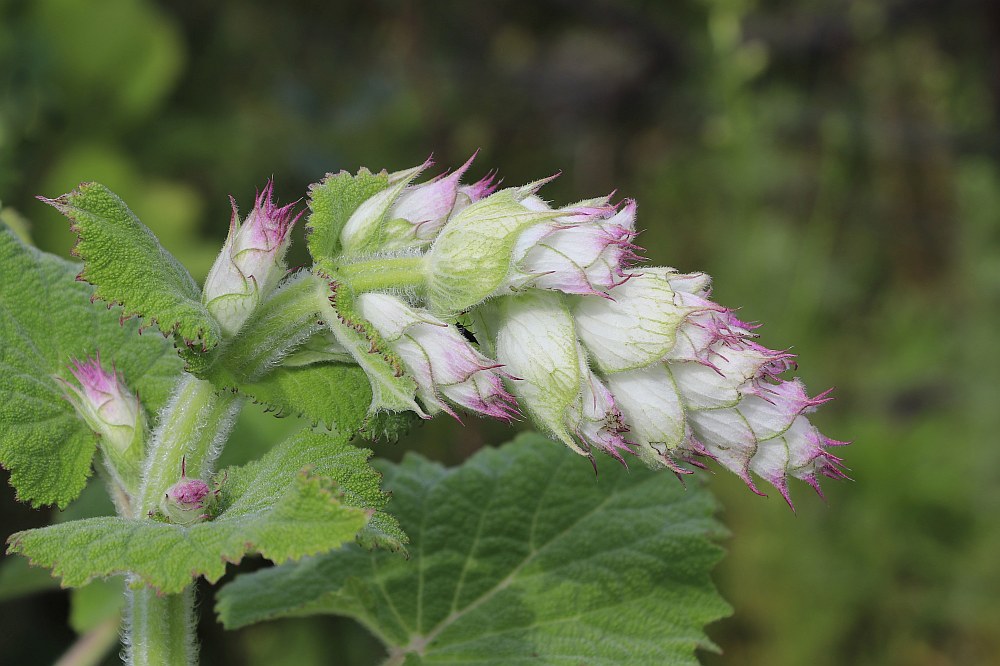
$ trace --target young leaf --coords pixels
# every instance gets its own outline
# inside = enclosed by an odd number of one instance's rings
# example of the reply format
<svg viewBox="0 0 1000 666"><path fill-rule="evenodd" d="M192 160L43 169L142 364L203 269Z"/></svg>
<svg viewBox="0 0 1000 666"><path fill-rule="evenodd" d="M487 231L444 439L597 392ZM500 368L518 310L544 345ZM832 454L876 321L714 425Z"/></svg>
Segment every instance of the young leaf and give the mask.
<svg viewBox="0 0 1000 666"><path fill-rule="evenodd" d="M73 279L81 267L22 244L9 229L0 225L0 343L0 462L11 471L11 483L17 490L18 499L37 505L56 504L63 508L80 493L86 483L97 439L91 430L77 415L55 377L71 378L67 368L71 358L82 359L100 352L108 370L112 362L132 390L136 392L151 415L165 403L182 366L170 343L159 336L139 336L137 321L119 323L121 311L90 303L94 288Z"/></svg>
<svg viewBox="0 0 1000 666"><path fill-rule="evenodd" d="M72 228L79 238L73 252L84 260L84 268L78 277L96 286L95 297L124 307L124 316L138 316L158 326L165 336L175 332L190 346L198 340L203 348L213 347L220 339L219 325L202 304L197 284L182 264L162 247L155 236L116 195L103 185L96 183L84 183L76 190L52 200L43 199L72 220Z"/></svg>
<svg viewBox="0 0 1000 666"><path fill-rule="evenodd" d="M222 511L217 518L185 527L154 520L109 517L80 520L13 534L9 540L9 552L22 554L61 577L63 586L80 586L95 578L134 572L139 580L166 594L178 593L195 577L203 575L212 583L224 574L227 562L237 562L246 554L256 552L275 562L326 552L356 538L363 543L401 549L405 537L391 516L379 513L387 498L379 488L379 475L366 462L371 452L348 445L345 438L302 430L254 463L225 471L218 478L225 479L220 500Z"/></svg>
<svg viewBox="0 0 1000 666"><path fill-rule="evenodd" d="M354 211L367 199L389 186L388 175L384 172L373 174L363 167L355 176L344 170L336 174L327 174L323 180L309 187L309 204L310 212L306 225L308 250L315 261L334 256L338 251L340 244L340 232Z"/></svg>
<svg viewBox="0 0 1000 666"><path fill-rule="evenodd" d="M721 555L713 541L722 531L713 518L714 501L700 486L686 490L647 470L603 466L597 479L585 461L538 435L526 435L499 449L484 449L460 467L448 470L411 453L400 465L385 465L386 485L394 495L393 509L413 541L413 559L407 561L352 547L309 560L241 576L220 591L217 612L229 629L273 617L326 613L353 616L385 643L397 664L479 663L696 664L695 647L712 647L701 628L729 611L710 581L709 572Z"/></svg>
<svg viewBox="0 0 1000 666"><path fill-rule="evenodd" d="M363 425L371 400L371 388L366 375L358 366L336 363L323 363L298 367L277 367L258 381L247 383L237 383L232 386L255 402L260 403L281 416L292 414L305 418L315 425L320 423L349 437Z"/></svg>

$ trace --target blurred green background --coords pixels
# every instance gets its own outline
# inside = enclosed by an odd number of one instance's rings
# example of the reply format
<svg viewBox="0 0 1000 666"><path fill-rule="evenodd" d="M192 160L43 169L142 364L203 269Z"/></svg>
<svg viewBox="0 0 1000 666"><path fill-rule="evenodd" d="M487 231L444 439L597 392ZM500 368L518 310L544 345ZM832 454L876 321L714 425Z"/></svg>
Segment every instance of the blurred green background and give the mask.
<svg viewBox="0 0 1000 666"><path fill-rule="evenodd" d="M854 483L827 483L828 506L796 485L797 516L775 495L757 499L731 474L711 479L732 537L715 578L736 615L708 628L725 655L703 654L706 664L1000 664L1000 360L996 351L1000 314L1000 7L996 0L598 0L514 2L155 2L148 0L0 0L0 198L5 222L26 225L38 246L66 256L72 242L65 220L32 197L65 193L82 180L100 180L119 193L199 279L206 274L228 226L230 193L247 208L255 191L273 173L281 201L295 200L328 170L412 166L433 152L440 166L458 165L479 148L474 177L496 168L509 185L563 172L543 193L560 203L614 191L639 200L640 242L653 262L713 274L716 299L760 323L768 347L793 347L812 392L835 385L837 399L813 419L828 436L856 441L845 453ZM379 646L361 629L333 618L279 622L228 633L213 623L211 591L201 591L205 664L368 664L379 660ZM51 663L73 643L67 593L51 590L12 599L11 579L28 589L48 582L8 566L0 606L0 653L5 664ZM395 458L410 446L449 463L508 437L508 429L473 420L464 427L440 419L417 429L404 444L376 446L377 454ZM227 453L230 463L254 454L292 424L250 410ZM0 499L0 536L53 519L51 513L18 506L4 481Z"/></svg>

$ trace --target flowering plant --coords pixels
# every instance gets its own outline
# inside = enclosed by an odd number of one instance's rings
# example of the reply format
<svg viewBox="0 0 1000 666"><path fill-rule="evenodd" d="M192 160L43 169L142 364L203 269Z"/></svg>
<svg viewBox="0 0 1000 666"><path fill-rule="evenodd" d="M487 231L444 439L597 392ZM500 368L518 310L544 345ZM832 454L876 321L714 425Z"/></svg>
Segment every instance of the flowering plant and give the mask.
<svg viewBox="0 0 1000 666"><path fill-rule="evenodd" d="M788 478L801 479L820 492L819 477L844 478L843 466L830 448L844 444L822 435L807 418L828 396L810 396L800 381L786 376L794 367L791 354L761 346L754 326L711 300L708 276L643 265L636 242L637 203L598 197L555 207L540 195L546 180L504 189L493 175L464 185L472 159L453 172L417 182L431 162L400 172L331 173L310 188L305 235L313 266L288 271L283 259L301 212L275 203L269 181L242 222L234 200L229 235L202 289L115 194L94 182L49 201L73 222L82 269L23 245L7 230L0 232L5 349L4 402L22 407L1 412L0 454L22 501L65 506L79 494L90 473L95 445L103 454L94 465L115 501L117 517L97 517L14 534L9 546L74 587L116 575L127 579L125 657L130 664L191 663L197 659L191 619L195 577L218 581L230 563L254 552L281 566L239 576L218 593L218 616L230 627L283 615L330 612L355 617L385 643L390 663L585 659L589 663L680 663L694 660L694 647L710 645L700 627L726 613L708 578L718 532L705 488L683 493L655 470L684 475L713 462L737 474L757 494L759 476L791 504ZM448 470L412 454L401 464L367 463L371 452L355 443L398 439L411 425L442 412L460 421L471 416L530 422L541 431ZM215 463L246 400L304 418L303 429L255 462L216 473ZM132 333L155 324L165 339ZM106 301L114 312L87 305L85 296ZM71 326L63 316L69 307L79 312ZM81 323L99 333L81 337Z"/></svg>

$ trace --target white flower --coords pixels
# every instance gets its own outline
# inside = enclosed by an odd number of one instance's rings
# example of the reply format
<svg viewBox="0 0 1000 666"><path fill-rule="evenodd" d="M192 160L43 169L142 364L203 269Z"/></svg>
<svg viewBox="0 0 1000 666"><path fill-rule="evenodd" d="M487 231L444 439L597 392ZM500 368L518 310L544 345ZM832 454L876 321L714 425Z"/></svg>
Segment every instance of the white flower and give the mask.
<svg viewBox="0 0 1000 666"><path fill-rule="evenodd" d="M534 292L504 299L500 307L499 328L495 336L497 357L515 378L510 385L524 407L544 429L578 453L588 456L590 447L596 447L621 460L621 451L632 452L623 434L626 429L612 393L589 369L585 355L576 338L572 318L557 294Z"/></svg>
<svg viewBox="0 0 1000 666"><path fill-rule="evenodd" d="M503 286L516 288L526 286L559 291L572 294L604 294L630 277L628 267L639 258L635 253L638 248L630 242L634 239L635 201L627 201L620 212L602 202L595 205L569 207L560 211L563 215L540 225L523 234L519 239L514 253L516 270Z"/></svg>
<svg viewBox="0 0 1000 666"><path fill-rule="evenodd" d="M478 352L457 328L424 312L413 309L395 297L379 293L367 293L357 296L357 306L361 316L368 320L403 362L407 372L418 384L417 395L428 410L439 409L455 415L448 403L454 404L484 415L507 419L517 414L512 398L504 388L498 368L499 364Z"/></svg>
<svg viewBox="0 0 1000 666"><path fill-rule="evenodd" d="M673 288L674 281L687 282L689 278L666 268L645 268L634 272L633 277L608 293L609 298L582 298L577 302L574 312L580 337L594 361L603 372L610 373L642 368L663 359L675 346L678 329L686 318L697 312L721 308L700 296Z"/></svg>

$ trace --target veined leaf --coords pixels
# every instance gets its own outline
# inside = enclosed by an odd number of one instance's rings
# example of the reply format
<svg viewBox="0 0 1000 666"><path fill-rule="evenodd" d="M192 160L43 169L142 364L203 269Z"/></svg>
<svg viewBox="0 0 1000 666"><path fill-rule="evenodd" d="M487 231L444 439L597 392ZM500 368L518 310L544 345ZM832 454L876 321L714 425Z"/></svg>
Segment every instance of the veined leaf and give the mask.
<svg viewBox="0 0 1000 666"><path fill-rule="evenodd" d="M716 503L702 487L685 489L648 470L603 466L598 479L581 458L537 435L527 435L499 449L484 449L460 467L448 470L411 453L400 465L385 464L386 486L394 495L393 509L413 541L411 561L353 547L298 563L240 576L220 592L217 610L229 629L275 617L326 613L352 616L379 637L399 664L514 664L518 663L613 664L696 664L695 647L711 647L702 626L727 614L728 609L710 581L709 572L721 555L713 541L722 530L712 517Z"/></svg>
<svg viewBox="0 0 1000 666"><path fill-rule="evenodd" d="M200 301L200 289L185 267L161 245L151 230L144 225L117 195L99 183L84 183L76 190L52 200L44 199L72 220L72 228L79 238L73 252L84 260L84 267L79 277L95 286L95 297L124 307L125 316L138 316L147 320L147 325L155 323L166 336L175 332L189 345L199 342L204 349L214 346L221 340L219 325Z"/></svg>
<svg viewBox="0 0 1000 666"><path fill-rule="evenodd" d="M171 344L158 335L139 336L137 321L120 322L121 310L91 303L93 288L74 279L81 266L23 245L7 227L0 227L0 410L0 462L11 471L11 483L17 490L18 498L36 505L58 504L62 509L82 491L87 479L97 439L63 395L63 390L55 377L72 378L67 369L71 358L82 359L100 352L107 370L113 362L131 389L136 392L151 415L165 403L182 366Z"/></svg>
<svg viewBox="0 0 1000 666"><path fill-rule="evenodd" d="M141 581L167 594L180 592L194 577L204 576L213 583L224 574L227 562L237 562L246 554L256 552L276 562L327 552L357 538L362 543L401 549L405 537L392 517L379 512L388 498L379 490L379 474L366 463L371 452L351 446L344 438L304 430L297 433L254 463L222 472L221 512L217 518L186 527L147 519L108 517L80 520L13 534L9 540L9 552L24 555L36 565L50 567L66 587L82 586L93 578L132 573Z"/></svg>
<svg viewBox="0 0 1000 666"><path fill-rule="evenodd" d="M375 194L389 186L388 174L384 172L374 174L363 168L355 175L343 170L336 174L327 174L323 180L309 187L309 204L310 212L306 225L308 250L315 261L332 258L340 248L340 233L347 221L360 204Z"/></svg>

